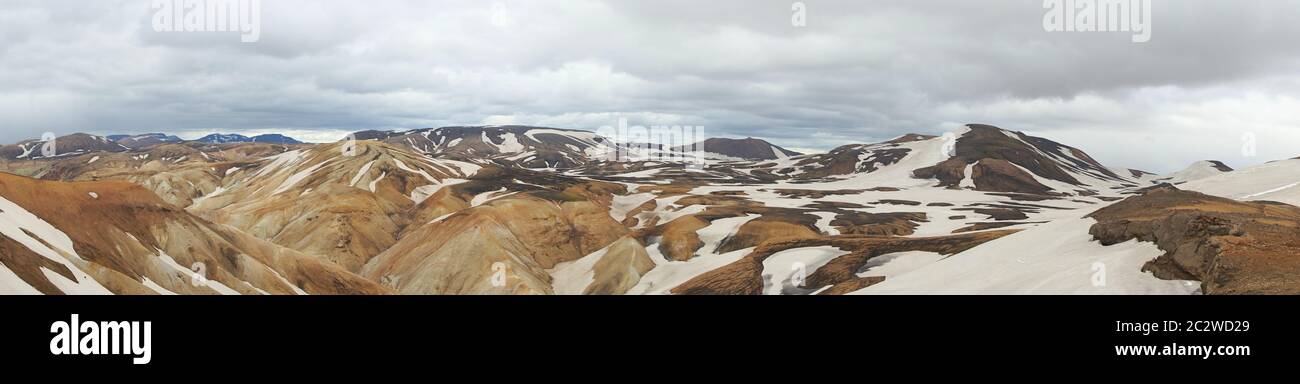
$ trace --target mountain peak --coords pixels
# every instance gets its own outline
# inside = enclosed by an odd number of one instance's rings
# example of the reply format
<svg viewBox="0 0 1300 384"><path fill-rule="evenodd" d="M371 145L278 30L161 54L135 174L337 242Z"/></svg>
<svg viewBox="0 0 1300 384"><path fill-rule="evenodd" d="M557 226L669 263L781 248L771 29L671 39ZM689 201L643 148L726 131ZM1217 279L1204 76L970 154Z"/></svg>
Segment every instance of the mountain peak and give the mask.
<svg viewBox="0 0 1300 384"><path fill-rule="evenodd" d="M1177 185L1234 171L1232 168L1220 161L1214 160L1201 160L1193 163L1184 169L1154 180L1153 182L1173 184Z"/></svg>
<svg viewBox="0 0 1300 384"><path fill-rule="evenodd" d="M1235 170L1233 168L1220 161L1216 160L1204 160L1193 164L1193 166L1202 165L1211 167L1222 172L1231 172Z"/></svg>
<svg viewBox="0 0 1300 384"><path fill-rule="evenodd" d="M279 144L302 144L302 142L287 136L279 134L266 134L250 137L238 134L228 134L214 133L195 140L198 142L213 144L236 143L244 143L253 142Z"/></svg>
<svg viewBox="0 0 1300 384"><path fill-rule="evenodd" d="M920 141L933 139L939 136L927 135L921 134L909 133L887 141L884 143L902 143Z"/></svg>
<svg viewBox="0 0 1300 384"><path fill-rule="evenodd" d="M784 149L765 140L749 137L744 139L718 138L705 139L701 144L704 152L720 155L732 158L752 160L772 160L802 155L801 153Z"/></svg>
<svg viewBox="0 0 1300 384"><path fill-rule="evenodd" d="M302 142L293 138L280 134L264 134L262 135L258 135L251 138L252 142L281 144L302 144Z"/></svg>
<svg viewBox="0 0 1300 384"><path fill-rule="evenodd" d="M947 160L933 166L917 169L914 173L916 177L938 179L942 187L957 188L963 184L982 191L1027 193L1038 195L1069 193L1094 194L1099 192L1088 187L1091 183L1084 180L1125 183L1129 181L1098 162L1082 151L1044 138L1036 137L986 124L968 124L969 130L958 137L952 156ZM1055 188L1044 184L1045 180L1059 182Z"/></svg>
<svg viewBox="0 0 1300 384"><path fill-rule="evenodd" d="M251 141L251 139L246 136L235 134L225 134L215 133L194 140L198 142L209 143L222 143L245 142Z"/></svg>
<svg viewBox="0 0 1300 384"><path fill-rule="evenodd" d="M0 158L15 160L21 159L26 160L72 156L94 152L126 152L128 148L111 140L107 137L83 133L75 133L55 138L54 145L49 148L54 150L54 154L46 154L46 142L42 140L28 140L12 145L0 146Z"/></svg>
<svg viewBox="0 0 1300 384"><path fill-rule="evenodd" d="M108 139L131 149L139 149L165 143L175 143L185 141L179 137L162 133L147 133L131 135L123 134L111 135L107 136Z"/></svg>

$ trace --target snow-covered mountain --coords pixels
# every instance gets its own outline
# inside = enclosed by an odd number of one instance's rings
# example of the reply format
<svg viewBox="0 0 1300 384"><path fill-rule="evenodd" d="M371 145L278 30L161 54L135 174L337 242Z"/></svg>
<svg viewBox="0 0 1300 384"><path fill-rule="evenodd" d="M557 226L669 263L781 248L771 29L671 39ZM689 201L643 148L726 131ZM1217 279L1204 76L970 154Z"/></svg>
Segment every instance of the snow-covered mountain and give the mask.
<svg viewBox="0 0 1300 384"><path fill-rule="evenodd" d="M1137 172L1117 173L1099 163L1081 150L1048 140L990 126L974 124L949 136L906 135L882 143L845 145L823 154L793 157L763 164L763 172L794 180L840 186L878 187L882 186L899 187L925 185L941 188L1048 196L1081 196L1114 195L1125 189L1143 185Z"/></svg>
<svg viewBox="0 0 1300 384"><path fill-rule="evenodd" d="M389 144L408 148L418 153L469 159L489 159L512 163L525 168L569 168L586 162L607 141L594 133L585 131L523 126L480 126L476 127L451 127L419 129L401 132L367 131L357 132L351 136L359 140L380 140Z"/></svg>
<svg viewBox="0 0 1300 384"><path fill-rule="evenodd" d="M719 138L709 138L693 146L681 146L673 149L682 152L697 150L703 152L712 158L721 159L750 160L769 160L784 159L802 154L785 149L761 139L751 138L741 139Z"/></svg>
<svg viewBox="0 0 1300 384"><path fill-rule="evenodd" d="M1194 179L1178 185L1179 188L1245 201L1272 201L1294 205L1300 205L1300 158L1272 162L1229 172L1224 172Z"/></svg>
<svg viewBox="0 0 1300 384"><path fill-rule="evenodd" d="M1208 160L1196 162L1184 169L1165 176L1153 179L1154 183L1167 183L1177 185L1210 177L1233 171L1233 169L1220 161Z"/></svg>
<svg viewBox="0 0 1300 384"><path fill-rule="evenodd" d="M96 152L124 152L130 149L105 137L81 133L77 133L55 138L52 143L41 140L29 140L11 145L0 146L0 158L11 160L30 160L48 158L62 158Z"/></svg>
<svg viewBox="0 0 1300 384"><path fill-rule="evenodd" d="M243 135L235 134L221 134L213 133L195 140L195 141L203 143L219 144L226 143L233 143L252 142L251 138Z"/></svg>
<svg viewBox="0 0 1300 384"><path fill-rule="evenodd" d="M16 158L0 163L7 172L45 179L0 177L0 196L15 206L0 209L8 214L31 213L3 232L8 248L0 248L0 289L10 292L89 292L91 281L110 293L212 293L174 285L180 277L150 263L164 255L180 263L224 263L210 255L247 254L218 273L221 286L244 293L379 293L428 294L731 294L1054 293L1300 293L1293 279L1262 276L1300 276L1286 255L1295 255L1293 223L1300 223L1299 194L1300 160L1287 160L1226 173L1214 162L1171 176L1103 166L1077 147L987 125L972 125L945 136L909 135L878 143L845 145L823 154L798 155L761 140L723 140L722 154L709 149L672 160L609 157L610 150L641 156L683 151L614 143L591 132L537 127L449 127L398 132L364 131L352 135L357 141L291 146L257 142L160 144L141 149L88 150L55 158ZM56 279L35 266L27 250L75 265ZM58 231L92 256L66 251ZM41 204L48 189L72 204ZM1171 177L1189 180L1175 187L1158 184ZM1208 268L1228 262L1237 269Z"/></svg>
<svg viewBox="0 0 1300 384"><path fill-rule="evenodd" d="M700 157L716 160L764 160L783 159L800 154L755 138L742 139L710 138L694 146L668 147L664 145L618 142L588 131L526 126L475 126L471 127L448 127L419 129L399 132L370 130L356 132L349 136L357 140L378 140L394 145L407 147L421 153L470 159L477 158L508 162L524 168L539 169L547 168L564 169L579 167L595 162L621 162L628 158L672 157L685 161Z"/></svg>
<svg viewBox="0 0 1300 384"><path fill-rule="evenodd" d="M195 140L201 143L218 144L233 143L250 143L255 142L260 143L283 144L302 144L302 142L290 137L279 134L266 134L249 137L237 134L211 134Z"/></svg>
<svg viewBox="0 0 1300 384"><path fill-rule="evenodd" d="M109 135L107 138L126 147L134 150L153 146L166 143L178 143L184 140L176 136L159 133L147 133L149 134L131 135Z"/></svg>

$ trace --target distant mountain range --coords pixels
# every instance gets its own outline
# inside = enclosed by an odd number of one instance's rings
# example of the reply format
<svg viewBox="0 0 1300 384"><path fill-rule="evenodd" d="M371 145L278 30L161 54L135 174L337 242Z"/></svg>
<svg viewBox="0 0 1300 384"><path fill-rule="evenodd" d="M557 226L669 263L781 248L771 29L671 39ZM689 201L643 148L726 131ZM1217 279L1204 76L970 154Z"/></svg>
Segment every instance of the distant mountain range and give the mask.
<svg viewBox="0 0 1300 384"><path fill-rule="evenodd" d="M255 142L262 143L285 144L302 144L303 142L287 136L279 134L266 134L250 137L237 134L211 134L195 140L198 142L214 144Z"/></svg>
<svg viewBox="0 0 1300 384"><path fill-rule="evenodd" d="M55 138L51 157L63 157L95 152L121 152L145 150L164 144L175 144L188 142L178 137L162 133L130 134L118 134L102 136L80 133L75 133ZM191 141L196 143L211 144L251 143L286 144L303 144L303 142L281 134L267 134L250 137L236 134L213 134ZM41 140L31 139L8 145L0 145L0 159L13 160L31 160L46 158L47 143Z"/></svg>
<svg viewBox="0 0 1300 384"><path fill-rule="evenodd" d="M110 135L106 138L131 149L138 149L164 143L176 143L185 141L179 137L160 133L149 133L138 135Z"/></svg>

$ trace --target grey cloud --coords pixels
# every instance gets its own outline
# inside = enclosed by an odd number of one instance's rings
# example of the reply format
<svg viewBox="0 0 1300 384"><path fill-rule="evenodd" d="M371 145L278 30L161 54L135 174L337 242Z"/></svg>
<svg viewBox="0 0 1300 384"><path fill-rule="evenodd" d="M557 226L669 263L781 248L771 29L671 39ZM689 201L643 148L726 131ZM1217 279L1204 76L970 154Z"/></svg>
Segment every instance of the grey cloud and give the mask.
<svg viewBox="0 0 1300 384"><path fill-rule="evenodd" d="M1156 1L1152 42L1133 45L1126 33L1051 33L1043 31L1040 2L807 0L808 26L790 26L791 1L633 1L629 0L461 1L264 1L262 41L243 45L234 34L153 32L149 0L84 1L16 1L0 6L0 31L8 41L0 50L0 141L11 142L53 131L60 133L266 131L321 132L320 138L356 129L387 129L502 122L594 129L626 117L639 124L703 124L713 136L762 137L788 147L825 150L843 144L881 140L910 132L938 133L967 122L985 122L1031 132L1081 147L1108 164L1168 172L1201 158L1218 158L1241 166L1300 154L1284 145L1293 137L1300 52L1300 27L1286 18L1300 10L1297 2ZM1243 132L1253 132L1264 142L1257 157L1242 157L1236 143Z"/></svg>

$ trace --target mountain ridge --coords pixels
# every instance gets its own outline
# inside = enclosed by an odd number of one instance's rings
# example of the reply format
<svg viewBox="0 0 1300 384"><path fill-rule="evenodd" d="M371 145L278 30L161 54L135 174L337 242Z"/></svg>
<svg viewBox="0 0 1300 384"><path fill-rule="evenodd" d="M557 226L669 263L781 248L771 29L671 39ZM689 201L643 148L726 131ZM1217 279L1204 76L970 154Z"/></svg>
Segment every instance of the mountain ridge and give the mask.
<svg viewBox="0 0 1300 384"><path fill-rule="evenodd" d="M0 174L0 196L12 204L3 211L43 218L54 230L29 219L10 221L0 251L0 290L45 293L275 293L534 294L827 294L910 292L1060 293L1188 293L1250 290L1251 284L1225 290L1201 281L1226 275L1176 272L1162 256L1161 245L1144 232L1132 232L1139 242L1126 242L1111 232L1091 232L1090 214L1101 211L1106 225L1143 219L1102 210L1127 201L1129 206L1153 205L1166 176L1102 165L1081 149L989 125L973 124L946 136L911 134L877 143L844 145L822 154L792 155L761 139L724 139L741 152L665 160L655 157L681 148L633 148L586 131L519 126L443 127L396 132L360 131L350 140L321 144L163 142L133 150L92 134L73 138L81 150L54 157L17 158L0 161L0 170L43 180ZM1216 172L1178 186L1245 202L1241 206L1195 198L1182 199L1177 212L1206 220L1291 219L1290 209L1269 209L1270 204L1300 204L1288 177L1300 167L1300 160L1288 160L1226 173L1222 163L1200 162L1192 167ZM187 273L157 262L162 253L179 263L221 263L220 287L182 287ZM1107 288L1053 277L1092 262L1114 263L1116 283ZM37 246L55 230L84 246L62 253ZM1007 263L1007 250L1033 248L1043 264ZM1288 242L1274 227L1239 225L1247 236L1258 231L1266 242ZM1264 207L1263 215L1215 216L1214 206L1242 211ZM1232 251L1226 259L1248 262L1274 254ZM233 252L246 262L235 266L210 256ZM609 158L610 151L635 151L644 157ZM67 206L44 205L38 196L68 200ZM40 150L35 140L17 146L30 154ZM791 266L806 266L807 279L795 278ZM1142 273L1147 263L1164 271L1158 277ZM1287 284L1268 286L1273 292L1290 290ZM1154 231L1163 238L1201 242ZM73 215L66 209L88 209L91 214ZM39 241L21 231L38 229ZM1174 214L1158 209L1142 215ZM41 267L63 276L50 278ZM62 191L47 197L40 190Z"/></svg>

